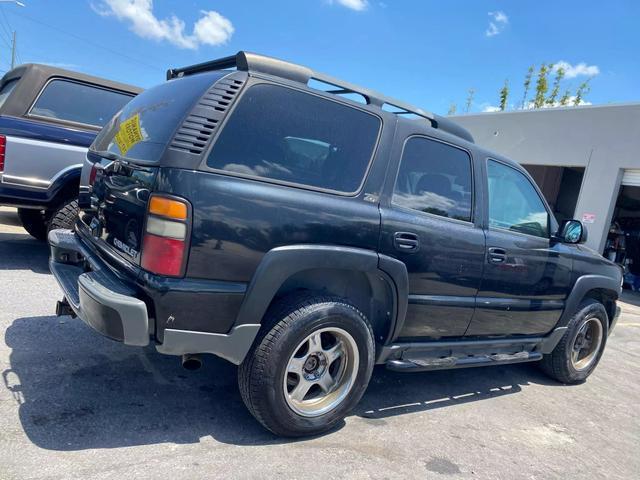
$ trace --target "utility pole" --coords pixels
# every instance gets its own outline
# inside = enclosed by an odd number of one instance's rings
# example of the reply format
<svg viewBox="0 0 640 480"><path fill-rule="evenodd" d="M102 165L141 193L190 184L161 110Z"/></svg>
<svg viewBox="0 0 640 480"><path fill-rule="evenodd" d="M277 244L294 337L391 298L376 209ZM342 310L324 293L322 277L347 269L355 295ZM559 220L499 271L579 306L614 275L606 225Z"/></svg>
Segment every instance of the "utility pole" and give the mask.
<svg viewBox="0 0 640 480"><path fill-rule="evenodd" d="M13 69L15 65L16 42L16 31L13 32L12 45L11 65L11 69Z"/></svg>

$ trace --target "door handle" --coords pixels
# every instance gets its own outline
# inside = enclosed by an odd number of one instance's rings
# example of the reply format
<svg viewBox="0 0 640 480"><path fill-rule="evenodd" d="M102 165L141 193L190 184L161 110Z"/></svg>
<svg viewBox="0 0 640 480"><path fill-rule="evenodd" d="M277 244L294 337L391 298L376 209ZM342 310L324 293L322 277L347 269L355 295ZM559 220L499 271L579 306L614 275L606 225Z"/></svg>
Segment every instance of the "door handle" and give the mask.
<svg viewBox="0 0 640 480"><path fill-rule="evenodd" d="M507 253L505 249L497 247L490 247L488 250L488 259L490 263L498 264L502 264L506 262L507 258Z"/></svg>
<svg viewBox="0 0 640 480"><path fill-rule="evenodd" d="M419 251L419 240L417 235L413 233L409 232L396 232L393 237L394 239L394 246L398 251L405 252L409 252L413 253Z"/></svg>

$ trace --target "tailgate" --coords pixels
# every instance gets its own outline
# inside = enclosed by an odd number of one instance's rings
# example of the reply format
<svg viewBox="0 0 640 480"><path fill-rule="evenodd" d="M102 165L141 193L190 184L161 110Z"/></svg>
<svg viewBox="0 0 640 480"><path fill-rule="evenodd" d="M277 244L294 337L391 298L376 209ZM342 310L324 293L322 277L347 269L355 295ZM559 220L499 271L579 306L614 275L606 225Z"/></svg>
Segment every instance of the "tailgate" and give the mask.
<svg viewBox="0 0 640 480"><path fill-rule="evenodd" d="M140 265L140 253L145 217L150 194L159 168L134 165L116 160L111 160L98 157L91 174L94 178L90 193L90 198L82 208L79 221L91 232L92 238L103 248L109 248L134 265Z"/></svg>

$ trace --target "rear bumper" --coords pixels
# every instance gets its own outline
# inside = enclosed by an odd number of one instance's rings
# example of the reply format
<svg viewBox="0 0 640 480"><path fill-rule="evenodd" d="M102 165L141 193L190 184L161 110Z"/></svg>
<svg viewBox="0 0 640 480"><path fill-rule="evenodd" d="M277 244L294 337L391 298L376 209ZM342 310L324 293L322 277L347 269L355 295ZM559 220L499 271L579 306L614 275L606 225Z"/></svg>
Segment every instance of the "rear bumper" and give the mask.
<svg viewBox="0 0 640 480"><path fill-rule="evenodd" d="M49 233L49 243L51 248L50 269L60 286L69 304L78 317L101 334L128 345L143 346L148 345L150 334L150 322L145 302L136 297L136 291L108 269L104 263L83 246L75 234L68 230L55 230Z"/></svg>
<svg viewBox="0 0 640 480"><path fill-rule="evenodd" d="M49 263L50 269L61 288L72 310L88 325L103 335L128 345L145 346L150 343L150 338L154 335L155 323L143 298L149 300L141 291L139 286L118 275L97 255L82 242L77 234L69 230L53 230L49 235L51 254ZM241 363L249 350L260 328L260 324L245 324L234 327L226 334L200 331L167 328L163 329L163 343L156 345L157 350L162 354L177 355L203 353L211 353L236 364Z"/></svg>

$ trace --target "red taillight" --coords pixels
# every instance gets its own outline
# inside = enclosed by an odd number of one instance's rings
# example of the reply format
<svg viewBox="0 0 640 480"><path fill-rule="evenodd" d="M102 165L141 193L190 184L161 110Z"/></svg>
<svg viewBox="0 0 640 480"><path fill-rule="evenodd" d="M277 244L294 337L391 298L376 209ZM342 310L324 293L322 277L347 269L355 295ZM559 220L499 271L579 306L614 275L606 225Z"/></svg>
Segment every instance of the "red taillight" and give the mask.
<svg viewBox="0 0 640 480"><path fill-rule="evenodd" d="M0 135L0 172L4 171L5 164L6 142L6 138L4 135Z"/></svg>
<svg viewBox="0 0 640 480"><path fill-rule="evenodd" d="M156 274L176 277L184 274L184 267L187 251L187 237L190 218L190 211L188 203L180 198L152 195L149 200L146 223L142 246L141 267Z"/></svg>
<svg viewBox="0 0 640 480"><path fill-rule="evenodd" d="M91 168L89 176L89 185L92 186L94 185L97 173L98 167L97 169L96 163L93 163Z"/></svg>
<svg viewBox="0 0 640 480"><path fill-rule="evenodd" d="M179 276L182 270L182 266L185 250L185 241L157 236L152 234L146 233L143 242L141 267L147 270L162 275L175 276Z"/></svg>

